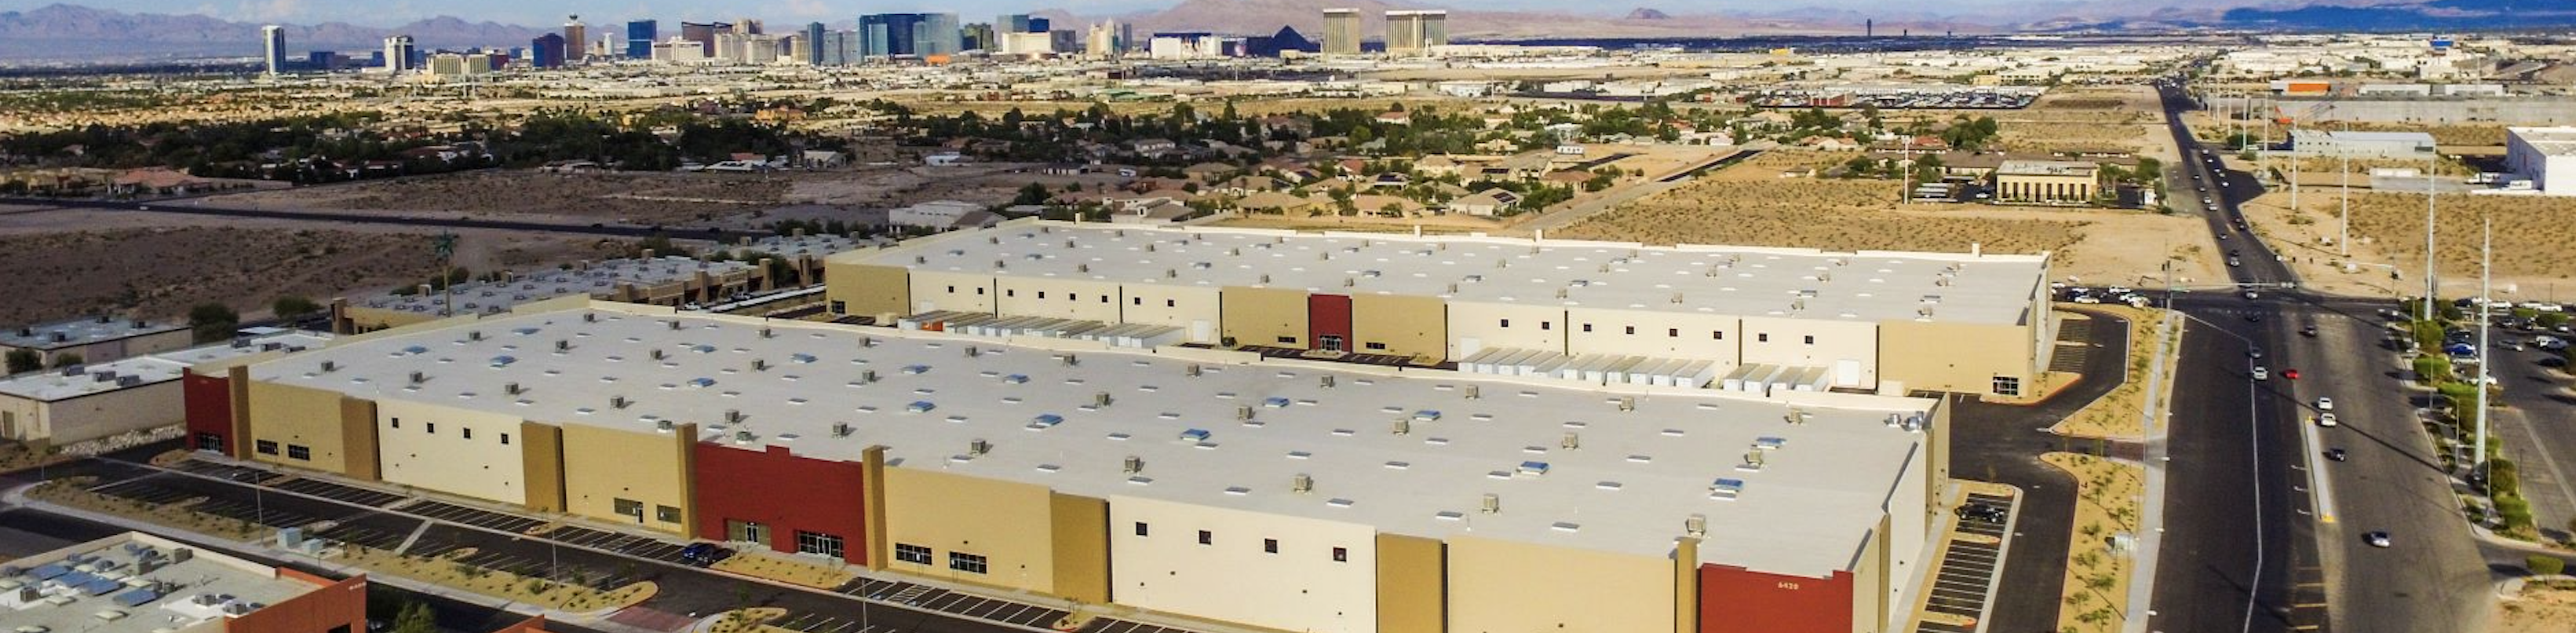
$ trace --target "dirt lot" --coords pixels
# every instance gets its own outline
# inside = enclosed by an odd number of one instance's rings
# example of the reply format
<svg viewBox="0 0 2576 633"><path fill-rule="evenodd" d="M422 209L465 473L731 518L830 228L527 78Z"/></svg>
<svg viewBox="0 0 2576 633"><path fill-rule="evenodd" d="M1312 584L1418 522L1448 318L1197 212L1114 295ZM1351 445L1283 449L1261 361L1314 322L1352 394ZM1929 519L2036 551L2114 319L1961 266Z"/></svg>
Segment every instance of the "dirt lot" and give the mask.
<svg viewBox="0 0 2576 633"><path fill-rule="evenodd" d="M480 172L323 186L283 191L237 194L204 199L203 206L304 210L335 210L487 218L501 216L543 216L644 225L704 222L778 205L794 180L784 175L694 174L553 174L530 171L484 171Z"/></svg>
<svg viewBox="0 0 2576 633"><path fill-rule="evenodd" d="M2340 232L2338 197L2332 189L2311 189L2301 194L2302 213L2290 213L2287 192L2271 193L2243 206L2250 222L2291 262L2306 282L2328 292L2369 296L2419 293L2422 286L2424 196L2399 193L2357 192L2352 195L2352 260L2357 270L2347 273L2337 266L2344 261L2330 241ZM2442 295L2465 296L2476 293L2482 217L2494 220L2494 285L2504 299L2576 302L2576 254L2566 247L2576 243L2576 199L2555 197L2446 195L2439 198L2437 225ZM2392 263L2401 276L2393 280L2389 274Z"/></svg>
<svg viewBox="0 0 2576 633"><path fill-rule="evenodd" d="M2166 260L2173 259L2183 278L2222 279L2214 257L2214 243L2203 225L2189 218L2132 212L2038 209L1958 204L1895 204L1900 182L1779 177L1780 172L1834 159L1831 155L1773 152L1728 169L1698 183L1591 218L1552 235L1571 238L1648 242L1808 247L1835 250L1869 249L1965 252L1975 243L1990 253L2055 253L2053 274L2097 283L2134 283L2158 277Z"/></svg>
<svg viewBox="0 0 2576 633"><path fill-rule="evenodd" d="M2553 583L2536 583L2526 586L2517 599L2500 603L2498 608L2499 614L2491 630L2497 633L2555 633L2576 629L2576 582L2561 581Z"/></svg>
<svg viewBox="0 0 2576 633"><path fill-rule="evenodd" d="M109 312L175 318L197 303L221 300L247 316L265 312L270 300L293 294L321 301L351 293L414 283L435 273L427 234L267 221L232 222L227 226L208 225L206 219L158 215L62 211L0 216L0 269L12 273L0 279L0 295L19 299L0 303L0 323L23 323ZM476 271L541 266L606 255L622 243L491 231L461 232L457 264Z"/></svg>
<svg viewBox="0 0 2576 633"><path fill-rule="evenodd" d="M1034 181L1059 192L1069 185L1078 185L1086 192L1102 192L1131 180L1114 174L1047 175L1034 172L1036 165L996 163L946 167L869 168L851 172L800 175L784 195L785 201L798 204L822 204L867 207L898 207L931 200L959 200L984 204L1001 204L1013 200L1021 188Z"/></svg>

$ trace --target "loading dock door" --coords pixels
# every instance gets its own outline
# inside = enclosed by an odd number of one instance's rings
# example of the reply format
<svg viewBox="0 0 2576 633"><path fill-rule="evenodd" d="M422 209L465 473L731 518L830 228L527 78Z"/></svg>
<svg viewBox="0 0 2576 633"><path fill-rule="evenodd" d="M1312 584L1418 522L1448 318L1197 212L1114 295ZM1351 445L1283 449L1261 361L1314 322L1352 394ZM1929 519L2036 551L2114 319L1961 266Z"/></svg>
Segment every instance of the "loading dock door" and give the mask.
<svg viewBox="0 0 2576 633"><path fill-rule="evenodd" d="M1859 360L1847 359L1836 360L1834 368L1834 386L1843 387L1861 387L1861 366Z"/></svg>
<svg viewBox="0 0 2576 633"><path fill-rule="evenodd" d="M1189 337L1192 342L1214 342L1215 336L1212 325L1208 320L1192 320L1189 331Z"/></svg>

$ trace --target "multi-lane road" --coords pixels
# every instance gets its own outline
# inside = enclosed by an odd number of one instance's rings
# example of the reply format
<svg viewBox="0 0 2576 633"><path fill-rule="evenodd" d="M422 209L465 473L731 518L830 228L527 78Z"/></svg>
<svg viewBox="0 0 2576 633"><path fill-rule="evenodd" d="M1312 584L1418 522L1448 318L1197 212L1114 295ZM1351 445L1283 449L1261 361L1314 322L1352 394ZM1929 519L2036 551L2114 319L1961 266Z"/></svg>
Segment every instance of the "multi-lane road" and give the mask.
<svg viewBox="0 0 2576 633"><path fill-rule="evenodd" d="M2168 172L2168 183L2195 183L2210 228L2233 260L2228 287L2204 288L2176 298L2171 306L2192 318L2175 386L2166 509L2167 529L2147 629L2162 631L2471 631L2487 617L2491 573L2453 499L2453 486L2413 413L2420 397L2404 381L2396 351L2382 344L2390 302L2314 295L2295 288L2296 277L2256 235L2242 229L2238 204L2263 193L2253 174L2228 169L2223 157L2201 147L2179 120L2193 101L2177 88L2162 89L2171 132L2185 159ZM2311 429L2320 397L2333 399L2339 426ZM2363 533L2390 532L2392 548L2365 544ZM2328 460L2326 451L2340 448L2347 460ZM2267 369L2268 380L2254 377L2256 366Z"/></svg>

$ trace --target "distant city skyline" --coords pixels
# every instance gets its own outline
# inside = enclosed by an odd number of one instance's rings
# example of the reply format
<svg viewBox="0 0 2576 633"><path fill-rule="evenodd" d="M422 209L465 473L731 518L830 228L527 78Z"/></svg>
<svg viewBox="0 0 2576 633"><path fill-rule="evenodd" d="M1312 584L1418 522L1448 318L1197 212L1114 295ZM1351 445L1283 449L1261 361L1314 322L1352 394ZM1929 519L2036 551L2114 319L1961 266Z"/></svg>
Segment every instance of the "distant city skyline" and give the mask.
<svg viewBox="0 0 2576 633"><path fill-rule="evenodd" d="M784 23L848 21L863 13L900 12L951 12L970 22L985 22L1000 14L1063 10L1080 15L1106 15L1164 9L1180 4L1182 0L899 0L892 2L844 2L821 0L786 0L718 6L687 0L571 0L541 5L514 0L393 0L389 2L325 2L317 0L122 0L86 5L129 13L199 14L227 20L299 24L337 22L380 27L440 16L534 27L559 24L570 13L594 22L658 19L668 22L725 19L748 14ZM1632 0L1615 4L1564 0L1462 0L1454 2L1414 2L1410 4L1470 10L1518 10L1613 15L1648 7L1679 16L1713 11L1768 12L1801 9L1885 11L1890 19L1973 14L2003 7L2031 5L2017 0L1954 0L1935 13L1916 6L1889 7L1884 0L1781 0L1758 5L1738 4L1715 6L1696 0ZM2252 4L2258 0L2148 0L2122 4L2135 11L2147 6L2179 5L2198 7ZM58 3L84 4L65 0L0 0L0 11L26 11ZM2095 3L2084 0L2043 3L2069 7Z"/></svg>

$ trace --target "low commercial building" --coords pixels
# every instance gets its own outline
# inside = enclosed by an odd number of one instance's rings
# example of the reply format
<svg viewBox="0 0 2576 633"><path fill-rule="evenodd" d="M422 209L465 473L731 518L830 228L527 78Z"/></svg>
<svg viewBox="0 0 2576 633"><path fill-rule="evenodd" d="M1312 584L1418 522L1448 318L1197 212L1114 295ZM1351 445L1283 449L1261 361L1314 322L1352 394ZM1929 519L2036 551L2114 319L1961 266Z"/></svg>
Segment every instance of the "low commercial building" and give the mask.
<svg viewBox="0 0 2576 633"><path fill-rule="evenodd" d="M1890 630L1907 616L1947 480L1947 413L1942 400L1814 392L1775 400L1712 390L1571 383L1306 361L1183 347L1131 352L1093 343L1037 339L1008 344L950 334L705 315L599 301L584 307L440 321L235 369L252 459L978 585L1283 630L1420 632L1564 629L1685 632Z"/></svg>
<svg viewBox="0 0 2576 633"><path fill-rule="evenodd" d="M2530 183L2528 187L2549 195L2576 195L2576 127L2508 127L2507 165L2516 178Z"/></svg>
<svg viewBox="0 0 2576 633"><path fill-rule="evenodd" d="M2295 156L2421 160L2429 160L2436 157L2436 142L2428 132L2359 132L2299 129L2292 131L2290 153Z"/></svg>
<svg viewBox="0 0 2576 633"><path fill-rule="evenodd" d="M2007 160L2000 164L1994 171L1995 190L1994 197L1997 202L2035 204L2089 204L2100 193L2099 166L2089 162L2022 160Z"/></svg>
<svg viewBox="0 0 2576 633"><path fill-rule="evenodd" d="M288 352L321 347L328 337L293 332L281 332L241 338L228 343L107 362L80 365L0 379L0 440L60 446L127 433L180 425L185 419L182 378L192 366L265 352Z"/></svg>
<svg viewBox="0 0 2576 633"><path fill-rule="evenodd" d="M369 630L366 615L367 580L363 575L334 580L284 567L271 567L146 534L130 532L11 561L0 578L0 621L18 630L99 633L341 633Z"/></svg>
<svg viewBox="0 0 2576 633"><path fill-rule="evenodd" d="M66 359L74 363L95 363L185 348L193 343L191 330L187 325L120 318L101 316L30 325L0 332L0 352L30 351L38 354L48 363Z"/></svg>
<svg viewBox="0 0 2576 633"><path fill-rule="evenodd" d="M1062 336L1082 338L1123 326L1163 327L1187 343L1229 348L1258 347L1313 354L1410 358L1416 366L1461 361L1490 350L1526 351L1561 365L1588 356L1709 362L1716 375L1754 366L1821 368L1830 388L1898 393L1916 389L2016 395L2040 373L2054 330L2047 314L2046 256L1877 252L1839 253L1802 249L1702 246L1652 247L1626 243L1195 228L1149 228L1023 220L980 231L959 232L835 256L826 263L830 312L874 318L877 324L946 329L935 313L1062 321Z"/></svg>
<svg viewBox="0 0 2576 633"><path fill-rule="evenodd" d="M460 283L445 291L424 285L356 300L335 299L329 308L335 333L361 333L440 319L453 314L499 314L523 304L574 295L584 295L603 300L670 306L713 303L749 293L775 289L767 267L738 261L706 261L676 255L579 263L569 267L520 275L512 273L499 280Z"/></svg>

